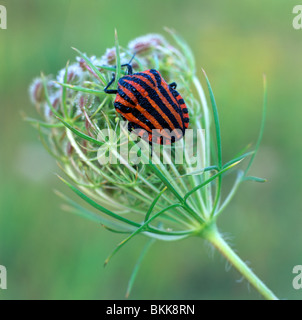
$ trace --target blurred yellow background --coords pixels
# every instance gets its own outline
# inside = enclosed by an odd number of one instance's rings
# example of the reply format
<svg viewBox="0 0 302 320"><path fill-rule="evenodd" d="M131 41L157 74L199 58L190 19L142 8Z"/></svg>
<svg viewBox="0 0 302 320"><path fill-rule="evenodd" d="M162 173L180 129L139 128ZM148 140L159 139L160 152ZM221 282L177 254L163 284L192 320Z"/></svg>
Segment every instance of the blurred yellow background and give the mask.
<svg viewBox="0 0 302 320"><path fill-rule="evenodd" d="M267 73L269 93L269 109L264 139L252 169L254 175L269 178L267 184L245 183L222 217L219 226L241 257L249 261L253 270L281 299L302 299L302 290L298 291L292 288L293 267L302 263L301 161L302 79L302 30L294 30L292 25L294 1L255 1L155 0L151 1L57 0L46 1L30 0L0 0L7 9L7 30L0 30L0 263L8 269L8 290L0 290L0 299L123 299L129 277L145 241L142 236L131 242L103 269L103 262L122 237L104 230L100 226L65 212L60 207L62 201L52 192L55 188L67 193L66 187L53 175L60 170L38 140L37 131L21 119L20 111L35 117L35 112L28 98L28 85L40 72L56 74L69 59L73 62L75 54L71 47L75 47L91 55L101 56L106 48L114 46L114 27L118 30L120 44L124 46L135 37L149 33L164 33L163 26L176 29L188 43L194 52L199 70L202 66L208 73L216 96L222 129L224 160L228 160L248 143L256 141L261 119L262 91L262 73ZM178 243L156 242L144 260L132 293L132 299L256 299L261 297L243 281L234 269L227 272L226 262L199 239L192 238Z"/></svg>

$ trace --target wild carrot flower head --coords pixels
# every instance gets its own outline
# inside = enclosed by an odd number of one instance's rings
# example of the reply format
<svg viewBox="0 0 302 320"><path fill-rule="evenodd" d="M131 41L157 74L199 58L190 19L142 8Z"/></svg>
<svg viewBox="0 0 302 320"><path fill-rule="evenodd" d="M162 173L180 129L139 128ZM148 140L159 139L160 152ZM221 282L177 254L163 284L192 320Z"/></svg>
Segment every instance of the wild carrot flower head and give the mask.
<svg viewBox="0 0 302 320"><path fill-rule="evenodd" d="M84 80L85 74L79 63L75 63L71 65L67 68L66 81L66 83L71 84L78 84L82 82ZM63 68L63 69L59 71L59 73L57 77L57 81L60 83L63 83L64 81L66 70L66 68Z"/></svg>
<svg viewBox="0 0 302 320"><path fill-rule="evenodd" d="M30 89L31 99L40 114L40 120L29 119L38 129L43 144L59 164L67 180L62 179L74 192L86 202L87 206L83 207L62 194L58 193L66 202L65 209L97 222L109 230L127 234L126 240L120 244L114 252L138 234L161 240L178 240L191 236L200 236L214 242L216 221L234 195L241 183L246 180L263 181L263 179L246 176L255 154L254 151L244 151L234 158L223 162L218 111L210 83L205 75L209 91L212 109L209 109L203 89L196 75L194 58L188 45L178 36L170 31L174 44L169 43L162 35L151 34L132 40L125 49L119 46L117 39L115 47L107 50L100 58L93 56L91 58L75 49L78 55L75 62L63 68L56 78L42 76L34 81ZM126 70L120 66L133 58L132 66L136 72L152 69L157 69L168 83L176 82L178 90L185 101L190 115L190 128L194 131L191 136L187 132L185 138L171 146L157 146L156 150L150 153L149 146L130 134L127 129L127 125L116 111L113 104L115 97L105 93L104 89L114 74L116 79L112 86L116 88L117 81L126 74ZM230 190L222 196L221 191L225 172L234 172L234 183ZM238 163L250 156L250 161L244 171ZM180 154L183 161L175 161ZM258 149L262 132L255 149ZM189 144L192 149L183 148ZM185 141L187 136L192 138ZM131 161L127 158L132 155Z"/></svg>
<svg viewBox="0 0 302 320"><path fill-rule="evenodd" d="M43 83L41 79L40 78L36 78L32 83L29 89L29 93L30 97L32 103L37 104L41 103L44 99L45 101L44 92Z"/></svg>
<svg viewBox="0 0 302 320"><path fill-rule="evenodd" d="M133 40L128 44L128 48L134 53L141 55L150 53L154 49L167 47L167 42L163 36L156 34L147 34L149 35L142 36Z"/></svg>
<svg viewBox="0 0 302 320"><path fill-rule="evenodd" d="M195 75L193 56L185 43L177 36L172 33L178 47L170 44L162 35L150 34L131 41L128 46L130 52L117 46L107 50L100 59L94 56L90 58L78 51L77 62L63 68L55 79L43 77L34 80L30 90L33 102L37 105L42 105L44 112L40 113L46 124L37 123L50 142L49 149L59 162L66 175L78 188L76 192L90 202L96 209L112 212L111 217L118 221L110 221L109 226L130 232L138 228L143 220L153 217L155 212L160 212L155 224L149 223L142 228L143 234L168 239L178 239L201 232L207 222L219 214L226 204L220 200L219 192L222 173L230 169L248 154L223 165L220 158L217 164L211 162L210 154L214 147L207 136L211 134L209 114L201 86ZM131 59L133 51L137 54L134 59L136 71L154 68L159 71L168 82L177 81L178 88L185 100L191 117L191 129L210 130L204 135L204 131L199 131L199 137L192 136L192 147L197 149L198 164L184 162L179 164L175 163L166 164L168 159L176 154L181 146L176 144L169 149L164 146L158 147L158 152L152 155L153 163L138 162L143 158L137 156L142 150L137 150L138 144L133 143L128 146L128 154L136 154L135 163L128 162L123 152L129 134L122 120L115 111L113 104L114 97L105 94L102 89L109 81L113 71L123 76L125 69L119 69L121 64ZM111 163L104 164L101 160L106 154L110 154ZM242 173L238 173L235 188L242 179ZM199 94L197 99L193 93L194 86ZM184 159L188 159L189 154L184 154ZM101 222L104 216L99 216Z"/></svg>

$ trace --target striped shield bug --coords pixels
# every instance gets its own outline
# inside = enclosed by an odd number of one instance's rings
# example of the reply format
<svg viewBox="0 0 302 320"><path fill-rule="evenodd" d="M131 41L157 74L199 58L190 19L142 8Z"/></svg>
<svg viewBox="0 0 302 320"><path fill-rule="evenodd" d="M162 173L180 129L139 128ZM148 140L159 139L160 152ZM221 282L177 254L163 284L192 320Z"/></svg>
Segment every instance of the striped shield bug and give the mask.
<svg viewBox="0 0 302 320"><path fill-rule="evenodd" d="M127 73L118 80L118 89L108 89L115 81L115 75L114 73L112 79L105 88L104 92L108 94L116 94L114 105L116 110L124 119L128 121L128 131L134 131L139 136L151 144L154 143L165 145L171 144L183 137L189 124L189 117L188 110L184 101L180 94L176 90L177 86L175 82L168 84L157 70L152 69L140 72L134 73L131 64L132 58L130 62L120 67L127 67Z"/></svg>

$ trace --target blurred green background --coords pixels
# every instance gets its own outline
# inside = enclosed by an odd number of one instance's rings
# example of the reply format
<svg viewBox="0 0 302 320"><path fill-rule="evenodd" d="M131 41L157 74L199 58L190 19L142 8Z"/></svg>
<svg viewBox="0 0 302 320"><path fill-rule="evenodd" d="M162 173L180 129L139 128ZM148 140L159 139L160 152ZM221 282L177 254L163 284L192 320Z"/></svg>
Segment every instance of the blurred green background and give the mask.
<svg viewBox="0 0 302 320"><path fill-rule="evenodd" d="M5 5L8 13L8 30L0 30L0 238L0 265L6 266L8 271L8 290L0 290L0 299L123 299L130 274L145 240L142 236L129 243L104 270L103 261L122 238L88 221L65 212L60 207L62 201L53 193L53 189L67 191L54 174L59 171L54 161L44 150L38 139L37 131L21 119L20 111L35 117L35 112L28 98L28 85L41 71L54 74L65 65L66 61L75 57L71 45L90 54L101 56L106 48L114 46L114 27L118 30L121 45L125 45L135 37L148 33L164 33L163 26L175 28L186 40L195 54L198 68L205 68L211 80L219 108L222 128L224 160L228 160L248 143L256 140L261 117L262 89L262 73L267 73L269 92L269 109L264 139L252 170L254 174L268 178L267 184L245 183L218 223L239 254L281 299L301 299L302 291L292 289L293 266L302 264L302 214L301 210L302 178L301 164L302 76L302 30L294 30L292 26L294 1L189 0L117 1L94 0L78 1L0 0L0 4ZM200 240L192 238L178 243L157 242L151 249L141 267L131 298L136 299L256 299L261 297L244 281L240 283L240 276L234 269L228 270L225 261Z"/></svg>

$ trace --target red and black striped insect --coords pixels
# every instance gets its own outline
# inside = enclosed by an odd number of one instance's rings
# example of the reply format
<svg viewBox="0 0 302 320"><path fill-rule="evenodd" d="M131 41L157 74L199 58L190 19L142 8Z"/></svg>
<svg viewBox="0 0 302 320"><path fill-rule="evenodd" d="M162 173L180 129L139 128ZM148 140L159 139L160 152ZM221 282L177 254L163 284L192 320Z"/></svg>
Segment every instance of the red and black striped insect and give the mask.
<svg viewBox="0 0 302 320"><path fill-rule="evenodd" d="M170 144L182 138L189 124L189 117L188 110L184 101L180 94L176 90L177 84L174 82L168 85L157 70L152 69L137 73L133 73L131 61L127 64L122 65L122 67L127 67L127 74L118 80L118 86L117 90L108 88L115 82L115 74L104 90L107 94L116 94L114 105L117 112L126 120L128 120L128 131L134 130L137 135L150 143L165 144Z"/></svg>

